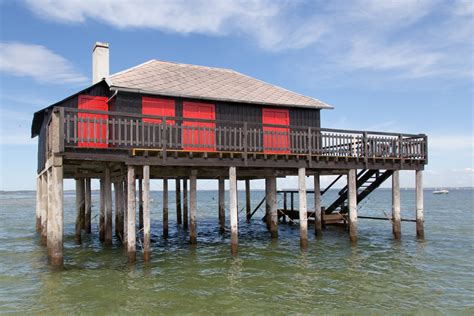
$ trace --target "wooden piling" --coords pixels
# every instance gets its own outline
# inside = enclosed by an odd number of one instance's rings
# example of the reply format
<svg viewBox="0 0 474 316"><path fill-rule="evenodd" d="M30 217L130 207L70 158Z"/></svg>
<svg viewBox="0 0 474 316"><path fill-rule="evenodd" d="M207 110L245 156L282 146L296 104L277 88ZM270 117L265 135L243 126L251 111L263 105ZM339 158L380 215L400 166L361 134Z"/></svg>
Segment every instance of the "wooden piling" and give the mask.
<svg viewBox="0 0 474 316"><path fill-rule="evenodd" d="M41 179L41 175L38 175L37 177L36 190L36 217L35 228L37 232L40 232L41 230L41 203L42 195L41 188L42 190Z"/></svg>
<svg viewBox="0 0 474 316"><path fill-rule="evenodd" d="M237 186L236 167L229 167L229 201L230 215L231 237L231 253L236 255L238 248L238 224L237 193Z"/></svg>
<svg viewBox="0 0 474 316"><path fill-rule="evenodd" d="M103 242L105 239L105 182L104 178L100 178L100 191L99 193L100 197L99 214L99 240Z"/></svg>
<svg viewBox="0 0 474 316"><path fill-rule="evenodd" d="M63 170L62 159L58 159L60 162L55 162L48 173L49 194L48 203L50 206L48 212L48 220L47 243L49 259L52 266L57 267L61 267L63 264L63 189Z"/></svg>
<svg viewBox="0 0 474 316"><path fill-rule="evenodd" d="M124 198L123 196L124 192L124 188L123 181L119 180L121 181L114 182L115 202L116 215L115 218L115 234L117 238L123 242L123 236L124 223L123 218L124 220Z"/></svg>
<svg viewBox="0 0 474 316"><path fill-rule="evenodd" d="M182 218L181 199L181 184L180 186L181 181L178 177L175 182L175 195L176 209L177 225L182 225Z"/></svg>
<svg viewBox="0 0 474 316"><path fill-rule="evenodd" d="M321 200L320 179L320 174L316 172L314 175L314 200L315 222L315 234L318 238L322 236L322 223L321 204Z"/></svg>
<svg viewBox="0 0 474 316"><path fill-rule="evenodd" d="M169 232L169 217L168 210L169 212L168 203L168 179L164 177L163 182L163 236L164 238L168 238Z"/></svg>
<svg viewBox="0 0 474 316"><path fill-rule="evenodd" d="M91 213L92 209L91 190L91 179L86 177L85 182L85 187L84 191L85 201L85 223L84 227L85 233L90 234L91 232Z"/></svg>
<svg viewBox="0 0 474 316"><path fill-rule="evenodd" d="M400 239L401 235L401 227L400 204L400 194L399 175L399 171L395 170L392 175L392 228L393 234L395 239Z"/></svg>
<svg viewBox="0 0 474 316"><path fill-rule="evenodd" d="M270 186L270 182L269 177L266 177L265 180L265 220L267 229L270 231L271 223L270 205L269 202Z"/></svg>
<svg viewBox="0 0 474 316"><path fill-rule="evenodd" d="M127 170L127 175L123 181L122 182L124 190L124 194L123 195L124 199L124 203L123 224L123 243L126 247L128 240L128 190L128 172ZM124 247L125 250L126 248L128 253L128 248Z"/></svg>
<svg viewBox="0 0 474 316"><path fill-rule="evenodd" d="M150 166L143 166L143 194L142 198L143 202L143 234L144 238L143 243L144 261L149 261L151 256L150 235Z"/></svg>
<svg viewBox="0 0 474 316"><path fill-rule="evenodd" d="M225 232L225 181L224 177L219 177L218 182L218 191L219 189L218 196L218 212L219 224L220 232L223 233Z"/></svg>
<svg viewBox="0 0 474 316"><path fill-rule="evenodd" d="M347 176L348 190L348 196L349 218L349 233L351 242L357 242L357 196L356 177L356 173L357 173L356 169L350 169Z"/></svg>
<svg viewBox="0 0 474 316"><path fill-rule="evenodd" d="M417 238L423 239L424 237L424 216L423 211L424 206L423 187L423 171L421 170L416 170L416 232Z"/></svg>
<svg viewBox="0 0 474 316"><path fill-rule="evenodd" d="M104 175L105 197L105 236L104 241L106 246L112 246L112 238L113 224L112 215L113 217L112 210L112 194L111 173L110 168L106 166Z"/></svg>
<svg viewBox="0 0 474 316"><path fill-rule="evenodd" d="M193 170L191 171L190 180L190 243L192 244L196 244L197 242L197 227L196 218L197 198L196 194L197 188L197 170Z"/></svg>
<svg viewBox="0 0 474 316"><path fill-rule="evenodd" d="M75 242L79 244L82 242L81 235L84 219L83 215L86 215L82 212L85 208L84 193L85 187L84 183L84 179L80 178L75 180L76 192L76 211L75 234Z"/></svg>
<svg viewBox="0 0 474 316"><path fill-rule="evenodd" d="M272 176L268 178L269 186L268 202L270 215L270 228L271 238L278 238L278 215L276 195L277 187L276 176Z"/></svg>
<svg viewBox="0 0 474 316"><path fill-rule="evenodd" d="M48 195L49 197L48 190L48 171L46 171L42 173L41 178L41 187L42 185L41 194L41 232L40 243L45 246L47 245L47 234L48 212L49 207L48 202Z"/></svg>
<svg viewBox="0 0 474 316"><path fill-rule="evenodd" d="M247 179L245 181L245 185L246 203L246 218L247 222L250 222L251 216L251 196L250 185L250 181L251 180Z"/></svg>
<svg viewBox="0 0 474 316"><path fill-rule="evenodd" d="M187 178L184 178L183 181L183 228L186 229L188 228L188 220L189 216L188 211L188 191L187 186L188 188L187 182L188 182Z"/></svg>
<svg viewBox="0 0 474 316"><path fill-rule="evenodd" d="M139 208L139 230L142 230L143 228L143 198L142 200L143 194L143 185L141 176L138 180L138 186L139 190L138 194Z"/></svg>
<svg viewBox="0 0 474 316"><path fill-rule="evenodd" d="M306 184L306 168L298 168L298 176L299 198L299 211L300 233L300 245L302 248L306 248L308 244L307 223L307 207Z"/></svg>
<svg viewBox="0 0 474 316"><path fill-rule="evenodd" d="M136 193L135 174L135 170L133 166L128 166L128 172L127 176L128 180L127 187L127 254L129 263L134 263L136 259L136 231L135 227L136 223Z"/></svg>

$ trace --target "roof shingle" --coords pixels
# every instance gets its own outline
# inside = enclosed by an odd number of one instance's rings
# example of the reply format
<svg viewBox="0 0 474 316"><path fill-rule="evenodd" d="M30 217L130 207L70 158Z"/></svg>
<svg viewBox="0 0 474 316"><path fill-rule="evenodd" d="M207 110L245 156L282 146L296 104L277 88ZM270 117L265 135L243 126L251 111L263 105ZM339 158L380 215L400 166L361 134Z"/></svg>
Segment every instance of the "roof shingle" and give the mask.
<svg viewBox="0 0 474 316"><path fill-rule="evenodd" d="M242 74L229 69L216 68L151 60L142 64L112 75L108 79L109 84L113 87L136 90L145 93L213 100L274 105L279 106L292 106L316 108L333 108L327 104L316 99L302 95Z"/></svg>

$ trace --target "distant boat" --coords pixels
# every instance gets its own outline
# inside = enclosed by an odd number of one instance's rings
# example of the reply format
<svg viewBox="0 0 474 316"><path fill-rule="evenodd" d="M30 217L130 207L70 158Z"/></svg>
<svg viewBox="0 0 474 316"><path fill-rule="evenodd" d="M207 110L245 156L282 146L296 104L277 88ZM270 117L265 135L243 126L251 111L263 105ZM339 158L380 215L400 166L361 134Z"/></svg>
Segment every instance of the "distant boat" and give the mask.
<svg viewBox="0 0 474 316"><path fill-rule="evenodd" d="M440 190L437 190L433 191L433 194L448 194L449 192L448 190L444 189Z"/></svg>

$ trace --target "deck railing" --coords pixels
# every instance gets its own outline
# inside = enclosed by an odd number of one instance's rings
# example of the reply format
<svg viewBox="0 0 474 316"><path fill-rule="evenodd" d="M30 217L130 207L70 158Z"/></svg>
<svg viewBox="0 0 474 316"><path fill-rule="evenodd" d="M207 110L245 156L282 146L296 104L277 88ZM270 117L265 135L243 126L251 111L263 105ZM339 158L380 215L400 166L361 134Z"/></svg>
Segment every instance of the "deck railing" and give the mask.
<svg viewBox="0 0 474 316"><path fill-rule="evenodd" d="M63 135L62 148L93 148L126 149L136 148L145 149L221 152L285 154L362 158L393 158L423 160L427 160L427 136L422 134L417 135L380 132L347 130L294 126L288 126L185 118L181 117L166 117L125 113L74 109L70 108L60 108L60 130Z"/></svg>

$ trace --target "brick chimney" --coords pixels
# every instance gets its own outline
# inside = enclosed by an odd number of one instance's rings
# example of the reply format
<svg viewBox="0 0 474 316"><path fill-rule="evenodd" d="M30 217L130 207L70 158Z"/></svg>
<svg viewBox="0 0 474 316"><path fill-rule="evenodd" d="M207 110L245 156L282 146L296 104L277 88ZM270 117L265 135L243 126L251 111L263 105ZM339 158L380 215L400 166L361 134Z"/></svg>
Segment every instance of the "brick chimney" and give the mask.
<svg viewBox="0 0 474 316"><path fill-rule="evenodd" d="M92 73L92 83L94 84L109 76L109 43L96 42L93 49Z"/></svg>

